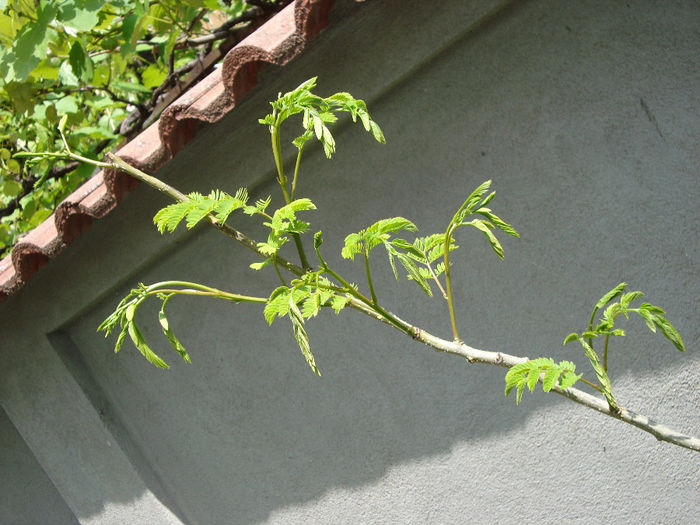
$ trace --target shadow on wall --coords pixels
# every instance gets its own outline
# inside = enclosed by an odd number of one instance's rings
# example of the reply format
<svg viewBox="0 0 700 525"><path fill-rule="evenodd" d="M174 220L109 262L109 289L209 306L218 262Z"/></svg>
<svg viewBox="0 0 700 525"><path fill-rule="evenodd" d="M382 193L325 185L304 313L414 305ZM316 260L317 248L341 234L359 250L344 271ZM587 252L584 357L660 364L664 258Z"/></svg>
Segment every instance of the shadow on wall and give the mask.
<svg viewBox="0 0 700 525"><path fill-rule="evenodd" d="M0 478L0 523L9 524L18 523L20 515L23 523L52 523L58 525L78 524L77 520L60 495L16 430L4 410L0 406Z"/></svg>

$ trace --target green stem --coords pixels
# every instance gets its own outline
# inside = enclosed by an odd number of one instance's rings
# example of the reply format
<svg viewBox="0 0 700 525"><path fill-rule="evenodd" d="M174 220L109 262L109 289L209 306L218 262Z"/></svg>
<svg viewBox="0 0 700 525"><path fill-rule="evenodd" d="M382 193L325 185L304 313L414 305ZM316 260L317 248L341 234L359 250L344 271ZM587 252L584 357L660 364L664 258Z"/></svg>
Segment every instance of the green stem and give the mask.
<svg viewBox="0 0 700 525"><path fill-rule="evenodd" d="M608 345L610 334L606 334L604 343L603 360L603 370L607 373L608 350Z"/></svg>
<svg viewBox="0 0 700 525"><path fill-rule="evenodd" d="M107 167L113 167L122 170L130 175L167 195L178 202L184 202L190 199L187 196L153 176L149 175L126 162L112 153L107 153L107 157L112 161ZM96 164L96 161L90 161L91 164L100 165L105 163Z"/></svg>
<svg viewBox="0 0 700 525"><path fill-rule="evenodd" d="M291 195L291 199L294 200L296 193L296 188L298 175L303 148L303 146L299 147L299 148L296 160L293 178L292 183Z"/></svg>
<svg viewBox="0 0 700 525"><path fill-rule="evenodd" d="M289 195L286 188L286 179L284 174L281 156L281 145L279 129L279 123L277 123L271 127L271 144L276 168L278 176L278 182L282 189L285 199L285 203L288 204L291 202Z"/></svg>
<svg viewBox="0 0 700 525"><path fill-rule="evenodd" d="M368 251L365 247L364 254L365 267L367 278L368 284L370 291L372 300L372 304L376 306L378 302L375 292L371 275L369 260Z"/></svg>
<svg viewBox="0 0 700 525"><path fill-rule="evenodd" d="M595 315L598 309L594 309L590 318L589 322L588 331L591 332L593 331L593 324L595 319ZM587 341L590 347L593 348L593 338L588 336Z"/></svg>
<svg viewBox="0 0 700 525"><path fill-rule="evenodd" d="M445 290L442 286L430 263L428 262L427 261L426 265L433 279L437 285L443 296L446 301L447 299L447 294ZM426 256L426 262L428 259L426 254Z"/></svg>
<svg viewBox="0 0 700 525"><path fill-rule="evenodd" d="M184 281L164 281L147 286L146 295L153 295L163 293L193 295L203 295L221 298L237 302L267 303L267 298L263 298L227 292L214 288L196 283ZM167 288L169 287L188 287L186 288Z"/></svg>
<svg viewBox="0 0 700 525"><path fill-rule="evenodd" d="M454 306L454 301L451 283L449 249L453 230L452 223L446 232L444 243L444 253L445 273L448 309L449 310L453 339L455 341L461 341L458 331Z"/></svg>
<svg viewBox="0 0 700 525"><path fill-rule="evenodd" d="M294 240L300 259L301 266L303 267L305 271L311 271L312 268L307 259L305 253L301 239L300 234L296 233L293 233L292 236Z"/></svg>
<svg viewBox="0 0 700 525"><path fill-rule="evenodd" d="M284 174L281 153L281 144L279 128L281 123L278 122L271 127L271 143L276 167L278 175L278 182L282 190L286 205L291 203L293 199L288 192L286 185L286 178ZM292 236L295 243L302 267L308 272L312 269L308 262L299 233L293 233ZM292 193L294 194L296 187L296 179L297 175L295 170ZM297 160L297 169L299 164L301 152L300 150Z"/></svg>
<svg viewBox="0 0 700 525"><path fill-rule="evenodd" d="M106 166L122 170L136 179L145 183L155 189L162 192L177 202L184 202L190 199L186 196L176 189L154 177L147 174L130 165L114 154L108 153L107 155L112 162ZM211 213L208 217L211 224L222 233L230 237L254 252L265 260L269 256L260 251L256 242L246 235L224 223L220 223ZM285 269L298 276L304 275L306 268L301 268L283 258L278 256L276 260L278 264L282 265ZM98 166L104 164L90 159L90 163Z"/></svg>
<svg viewBox="0 0 700 525"><path fill-rule="evenodd" d="M341 276L329 267L321 255L319 247L316 245L316 252L322 267L324 271L328 272L332 276L345 287L344 292L348 293L365 305L373 312L377 314L387 322L406 334L413 336L413 328L403 323L395 316L376 303L376 300L373 302L357 290Z"/></svg>
<svg viewBox="0 0 700 525"><path fill-rule="evenodd" d="M604 390L597 385L581 377L579 380L580 381L588 385L598 391L602 394Z"/></svg>
<svg viewBox="0 0 700 525"><path fill-rule="evenodd" d="M276 255L273 259L273 266L283 286L287 286L286 282L282 276L276 261Z"/></svg>

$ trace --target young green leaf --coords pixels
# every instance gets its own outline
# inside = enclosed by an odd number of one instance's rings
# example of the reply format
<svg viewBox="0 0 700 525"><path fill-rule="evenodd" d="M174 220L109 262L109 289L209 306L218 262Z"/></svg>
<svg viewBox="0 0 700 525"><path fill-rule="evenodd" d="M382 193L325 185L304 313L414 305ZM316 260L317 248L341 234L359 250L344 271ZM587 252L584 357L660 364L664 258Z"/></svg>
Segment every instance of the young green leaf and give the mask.
<svg viewBox="0 0 700 525"><path fill-rule="evenodd" d="M432 297L432 291L425 277L421 273L413 260L403 253L397 253L396 256L408 273L408 278L417 283L428 296Z"/></svg>
<svg viewBox="0 0 700 525"><path fill-rule="evenodd" d="M619 409L616 401L613 395L609 377L602 365L597 354L594 350L583 337L579 337L579 341L583 348L586 356L589 360L595 372L604 395L609 405L611 410L615 412Z"/></svg>
<svg viewBox="0 0 700 525"><path fill-rule="evenodd" d="M484 194L491 185L492 181L488 179L475 189L467 198L455 214L452 221L452 224L458 224L462 222L466 216L470 214L476 206L481 200Z"/></svg>
<svg viewBox="0 0 700 525"><path fill-rule="evenodd" d="M663 316L659 315L654 315L654 322L659 328L665 337L670 340L679 351L684 352L685 350L684 344L680 335L672 324L666 320Z"/></svg>
<svg viewBox="0 0 700 525"><path fill-rule="evenodd" d="M128 332L133 342L136 347L146 359L157 367L165 369L170 368L162 359L153 352L147 344L142 333L136 324L131 319L128 324Z"/></svg>
<svg viewBox="0 0 700 525"><path fill-rule="evenodd" d="M159 232L162 234L166 231L172 232L176 229L180 222L184 219L191 207L190 202L179 202L165 207L157 212L153 220Z"/></svg>
<svg viewBox="0 0 700 525"><path fill-rule="evenodd" d="M556 367L552 366L546 370L545 374L542 380L543 388L544 392L549 392L553 387L556 383L558 378L561 373L560 369Z"/></svg>
<svg viewBox="0 0 700 525"><path fill-rule="evenodd" d="M185 362L191 364L191 359L184 347L169 327L169 323L165 314L165 306L167 302L172 295L169 295L163 300L161 308L158 315L162 329L172 347L177 351Z"/></svg>
<svg viewBox="0 0 700 525"><path fill-rule="evenodd" d="M490 222L479 219L475 219L464 224L473 226L483 233L489 242L493 250L501 260L504 258L504 254L503 249L500 243L491 230L493 226Z"/></svg>
<svg viewBox="0 0 700 525"><path fill-rule="evenodd" d="M114 353L118 353L121 349L125 340L126 336L128 333L128 325L125 325L119 335L115 344L114 351Z"/></svg>
<svg viewBox="0 0 700 525"><path fill-rule="evenodd" d="M387 142L384 136L382 131L377 123L370 119L369 123L369 127L374 139L383 144Z"/></svg>
<svg viewBox="0 0 700 525"><path fill-rule="evenodd" d="M474 212L483 216L487 219L491 221L495 226L503 231L510 236L519 237L518 232L509 224L499 217L492 213L490 209L483 206ZM495 195L495 191L491 195Z"/></svg>
<svg viewBox="0 0 700 525"><path fill-rule="evenodd" d="M573 341L578 341L579 335L576 333L571 333L564 339L563 344L564 345L566 345Z"/></svg>
<svg viewBox="0 0 700 525"><path fill-rule="evenodd" d="M267 322L271 325L276 317L282 317L287 314L289 298L291 293L289 288L285 286L280 286L273 291L269 297L266 306L264 307L263 314Z"/></svg>
<svg viewBox="0 0 700 525"><path fill-rule="evenodd" d="M308 336L304 326L303 314L300 312L292 295L289 296L288 306L289 316L293 326L293 330L295 338L308 364L314 373L321 377L321 373L316 365L314 357L310 349Z"/></svg>
<svg viewBox="0 0 700 525"><path fill-rule="evenodd" d="M595 315L595 313L613 299L618 296L623 292L627 285L624 281L605 294L596 304L591 315L591 320Z"/></svg>
<svg viewBox="0 0 700 525"><path fill-rule="evenodd" d="M321 294L317 293L312 293L303 303L301 312L303 318L306 319L317 316L321 308L322 304L321 298Z"/></svg>
<svg viewBox="0 0 700 525"><path fill-rule="evenodd" d="M620 298L620 303L623 308L627 308L632 301L638 298L640 298L645 295L640 291L634 291L622 295L621 300Z"/></svg>
<svg viewBox="0 0 700 525"><path fill-rule="evenodd" d="M338 315L342 309L349 303L351 299L349 296L342 295L334 295L330 303L331 307Z"/></svg>
<svg viewBox="0 0 700 525"><path fill-rule="evenodd" d="M544 391L548 392L557 385L557 381L559 381L559 388L566 389L573 385L582 375L575 375L575 365L568 361L563 361L557 364L550 358L538 358L514 366L510 368L505 377L506 386L505 391L506 397L516 386L518 394L516 397L516 403L519 404L525 387L533 392L538 380L542 381Z"/></svg>
<svg viewBox="0 0 700 525"><path fill-rule="evenodd" d="M260 262L252 263L248 266L252 269L257 271L273 263L275 258L271 257L267 257L264 261Z"/></svg>

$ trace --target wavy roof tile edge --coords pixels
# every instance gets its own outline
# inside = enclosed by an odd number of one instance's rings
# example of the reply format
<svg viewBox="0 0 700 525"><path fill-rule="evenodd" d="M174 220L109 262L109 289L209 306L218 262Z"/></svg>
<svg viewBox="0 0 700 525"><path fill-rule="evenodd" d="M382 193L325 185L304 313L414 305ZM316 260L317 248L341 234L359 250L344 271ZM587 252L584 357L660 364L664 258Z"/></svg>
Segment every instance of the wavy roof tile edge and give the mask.
<svg viewBox="0 0 700 525"><path fill-rule="evenodd" d="M284 65L303 52L307 45L327 24L332 0L295 0L245 38L227 53L220 68L215 70L170 104L163 112L158 120L115 153L125 160L145 172L154 172L166 164L194 137L199 123L215 123L235 107L256 85L258 72L266 64ZM138 181L114 169L105 169L96 173L59 204L52 215L14 246L11 254L0 260L0 301L15 293L45 264L60 253L88 227L92 221L103 217L116 207L125 195L136 187Z"/></svg>

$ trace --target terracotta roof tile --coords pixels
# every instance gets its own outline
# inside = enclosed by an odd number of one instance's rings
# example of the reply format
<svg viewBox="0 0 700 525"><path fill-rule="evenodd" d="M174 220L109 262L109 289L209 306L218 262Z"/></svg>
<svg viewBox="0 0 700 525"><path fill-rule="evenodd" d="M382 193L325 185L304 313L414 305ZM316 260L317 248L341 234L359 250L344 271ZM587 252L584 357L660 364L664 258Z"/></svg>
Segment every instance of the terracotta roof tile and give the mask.
<svg viewBox="0 0 700 525"><path fill-rule="evenodd" d="M146 172L154 172L170 160L193 138L201 124L216 122L232 109L257 83L257 74L265 64L284 65L302 52L306 46L328 22L328 13L333 0L295 0L229 51L223 61L222 67L214 71L177 99L162 112L161 118L120 149L117 154L129 163ZM110 212L137 183L134 179L113 169L107 169L97 173L63 201L52 215L15 245L11 254L0 261L0 301L23 286L36 271L59 253L88 227L93 219L98 219Z"/></svg>

